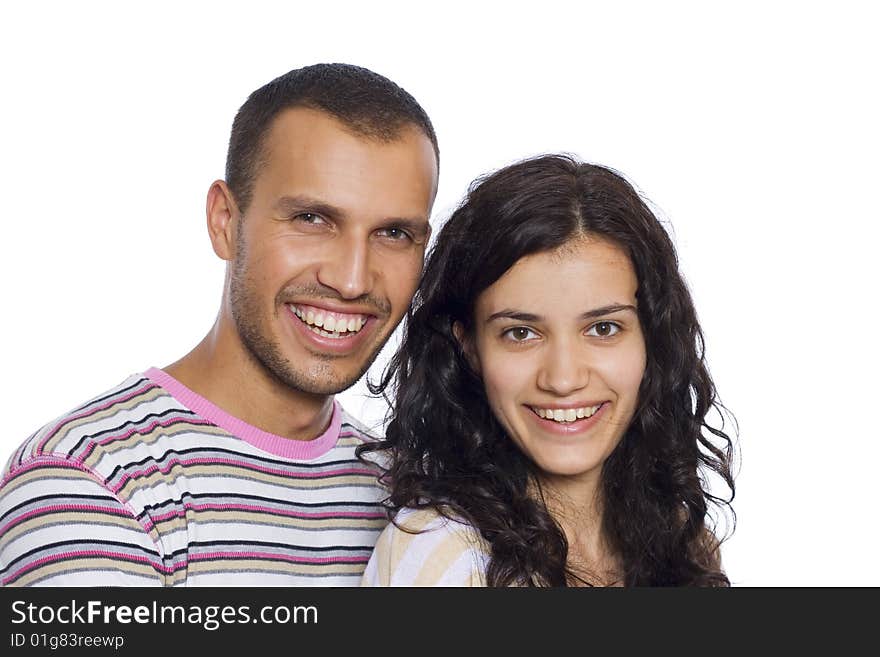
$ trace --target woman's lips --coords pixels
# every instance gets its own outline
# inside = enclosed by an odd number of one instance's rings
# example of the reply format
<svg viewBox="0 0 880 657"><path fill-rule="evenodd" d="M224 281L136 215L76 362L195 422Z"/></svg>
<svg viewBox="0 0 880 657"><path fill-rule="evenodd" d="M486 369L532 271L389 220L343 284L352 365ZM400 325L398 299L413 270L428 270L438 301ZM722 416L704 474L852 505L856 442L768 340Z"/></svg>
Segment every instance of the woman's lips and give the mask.
<svg viewBox="0 0 880 657"><path fill-rule="evenodd" d="M597 424L605 414L611 402L605 401L598 404L594 404L567 408L528 406L532 420L543 430L553 433L565 435L587 431ZM578 410L583 411L597 406L590 416L577 417ZM547 413L549 410L554 418L563 413L562 421L548 418ZM573 410L575 414L575 420L570 420L565 419L570 416ZM545 417L540 417L539 412L544 412Z"/></svg>

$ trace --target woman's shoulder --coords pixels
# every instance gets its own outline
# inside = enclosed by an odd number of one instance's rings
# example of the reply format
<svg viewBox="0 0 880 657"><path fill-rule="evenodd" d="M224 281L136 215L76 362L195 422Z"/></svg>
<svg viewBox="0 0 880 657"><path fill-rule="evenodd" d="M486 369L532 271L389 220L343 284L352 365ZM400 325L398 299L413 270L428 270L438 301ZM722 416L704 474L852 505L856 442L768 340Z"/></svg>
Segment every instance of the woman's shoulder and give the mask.
<svg viewBox="0 0 880 657"><path fill-rule="evenodd" d="M380 536L361 583L368 586L485 586L485 567L488 560L488 548L476 529L468 523L451 515L444 515L435 508L407 508L401 510Z"/></svg>
<svg viewBox="0 0 880 657"><path fill-rule="evenodd" d="M403 531L448 531L456 533L465 533L476 532L473 526L450 511L443 511L439 508L434 506L417 508L407 507L400 510L394 519L394 524L398 525Z"/></svg>

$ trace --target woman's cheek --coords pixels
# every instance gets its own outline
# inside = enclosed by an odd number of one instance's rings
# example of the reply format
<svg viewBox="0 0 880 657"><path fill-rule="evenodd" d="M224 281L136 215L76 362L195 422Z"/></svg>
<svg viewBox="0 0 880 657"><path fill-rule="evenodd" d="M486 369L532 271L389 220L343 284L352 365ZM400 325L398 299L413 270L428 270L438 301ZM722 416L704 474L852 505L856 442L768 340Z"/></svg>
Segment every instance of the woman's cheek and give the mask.
<svg viewBox="0 0 880 657"><path fill-rule="evenodd" d="M505 407L518 405L518 401L528 390L532 367L527 356L520 353L512 353L508 350L493 348L484 348L480 356L483 383L492 409L499 418L505 414Z"/></svg>

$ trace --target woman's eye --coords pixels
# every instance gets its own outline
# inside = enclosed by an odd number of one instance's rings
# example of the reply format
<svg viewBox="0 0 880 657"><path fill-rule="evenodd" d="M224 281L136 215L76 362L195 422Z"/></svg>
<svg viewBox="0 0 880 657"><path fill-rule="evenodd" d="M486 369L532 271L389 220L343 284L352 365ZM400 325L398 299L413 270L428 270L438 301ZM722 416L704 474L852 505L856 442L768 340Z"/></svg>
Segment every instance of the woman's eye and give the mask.
<svg viewBox="0 0 880 657"><path fill-rule="evenodd" d="M597 337L610 337L617 334L621 330L619 325L614 322L599 322L590 327L588 334L589 335Z"/></svg>
<svg viewBox="0 0 880 657"><path fill-rule="evenodd" d="M514 327L504 331L503 335L516 342L521 342L535 338L537 336L531 329L524 327Z"/></svg>

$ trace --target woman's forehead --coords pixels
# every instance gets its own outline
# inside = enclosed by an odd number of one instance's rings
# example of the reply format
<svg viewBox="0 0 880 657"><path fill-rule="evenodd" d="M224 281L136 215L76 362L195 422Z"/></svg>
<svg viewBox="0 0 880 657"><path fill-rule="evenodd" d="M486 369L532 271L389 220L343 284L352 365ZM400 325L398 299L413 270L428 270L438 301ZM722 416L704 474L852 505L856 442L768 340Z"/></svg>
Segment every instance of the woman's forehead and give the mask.
<svg viewBox="0 0 880 657"><path fill-rule="evenodd" d="M562 312L568 310L579 313L613 303L635 303L637 280L633 266L627 254L619 247L605 240L586 238L570 242L553 251L534 254L522 258L493 284L482 293L477 301L477 313L491 314L511 305L526 311L540 308Z"/></svg>

